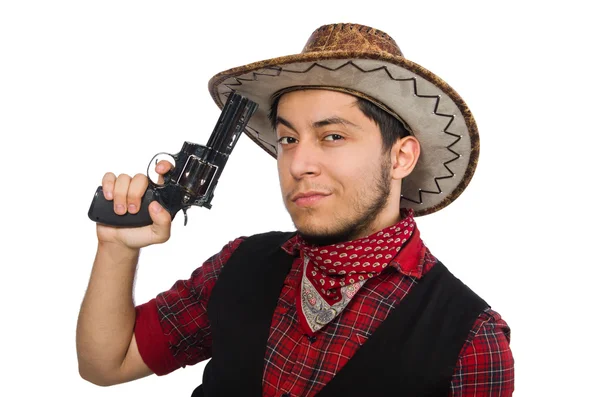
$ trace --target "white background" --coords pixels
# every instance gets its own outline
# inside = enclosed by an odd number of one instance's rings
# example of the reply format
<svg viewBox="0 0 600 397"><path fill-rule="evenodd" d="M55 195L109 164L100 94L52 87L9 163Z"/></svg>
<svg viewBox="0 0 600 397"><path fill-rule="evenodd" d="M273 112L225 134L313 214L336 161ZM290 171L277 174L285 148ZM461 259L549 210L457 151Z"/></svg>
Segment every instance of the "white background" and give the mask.
<svg viewBox="0 0 600 397"><path fill-rule="evenodd" d="M104 172L143 173L150 158L157 152L177 153L185 140L205 144L220 112L206 90L209 78L222 70L260 60L299 52L313 30L325 23L354 22L378 28L393 36L407 57L436 73L457 90L473 111L482 137L479 167L466 193L442 212L417 219L424 241L451 270L500 312L512 328L512 347L516 363L516 396L597 396L598 355L597 221L598 72L596 13L577 2L400 1L388 2L264 1L165 2L147 1L3 1L0 6L0 147L3 153L3 182L0 186L0 395L65 394L93 396L187 396L201 380L203 363L163 377L153 377L109 388L99 388L79 378L75 350L76 321L95 253L95 226L87 217L88 206ZM136 303L145 302L191 272L233 237L271 230L290 230L292 226L280 198L275 161L243 135L219 183L212 209L191 208L186 228L181 213L176 217L171 241L142 251L135 293Z"/></svg>

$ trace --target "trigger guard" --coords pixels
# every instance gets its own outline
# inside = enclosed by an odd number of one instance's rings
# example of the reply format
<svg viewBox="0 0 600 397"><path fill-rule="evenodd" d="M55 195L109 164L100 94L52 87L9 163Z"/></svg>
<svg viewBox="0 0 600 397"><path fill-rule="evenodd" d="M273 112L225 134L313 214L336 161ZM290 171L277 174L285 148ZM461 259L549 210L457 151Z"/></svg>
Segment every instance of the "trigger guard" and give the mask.
<svg viewBox="0 0 600 397"><path fill-rule="evenodd" d="M165 152L159 152L152 157L148 165L146 173L147 178L150 185L155 188L159 189L169 184L168 181L172 174L173 168L163 175L165 183L161 185L154 182L150 177L150 167L154 165L158 164L158 157L161 155L166 155L171 157L175 161L177 160L175 155ZM175 164L172 165L175 167Z"/></svg>

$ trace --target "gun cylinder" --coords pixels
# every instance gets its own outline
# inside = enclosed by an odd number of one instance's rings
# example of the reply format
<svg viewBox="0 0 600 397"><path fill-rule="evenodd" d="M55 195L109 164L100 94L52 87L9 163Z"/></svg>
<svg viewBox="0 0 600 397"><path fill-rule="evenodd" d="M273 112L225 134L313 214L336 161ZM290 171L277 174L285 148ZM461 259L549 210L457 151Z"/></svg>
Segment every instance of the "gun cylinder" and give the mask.
<svg viewBox="0 0 600 397"><path fill-rule="evenodd" d="M196 198L204 196L207 192L211 185L218 168L217 166L210 164L197 157L197 156L193 155L189 156L177 182L180 186L190 193L192 197Z"/></svg>

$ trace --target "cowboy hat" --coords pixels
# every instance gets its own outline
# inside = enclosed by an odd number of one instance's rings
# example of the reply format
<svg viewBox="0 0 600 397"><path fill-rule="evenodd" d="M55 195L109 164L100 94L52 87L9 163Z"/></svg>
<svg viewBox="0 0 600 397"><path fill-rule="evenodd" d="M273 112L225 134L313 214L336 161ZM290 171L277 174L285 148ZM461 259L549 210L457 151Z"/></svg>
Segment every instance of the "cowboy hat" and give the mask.
<svg viewBox="0 0 600 397"><path fill-rule="evenodd" d="M394 40L388 34L373 28L356 24L332 24L322 26L313 32L301 53L257 62L223 71L209 80L209 91L217 105L222 109L230 92L236 91L257 103L259 107L244 131L252 140L276 158L277 139L268 116L273 99L284 92L302 88L315 88L337 90L367 99L401 121L418 140L421 146L421 155L412 173L403 180L402 187L401 207L414 209L415 216L430 214L447 206L463 192L473 176L479 156L479 137L476 124L465 102L446 82L425 68L405 58Z"/></svg>

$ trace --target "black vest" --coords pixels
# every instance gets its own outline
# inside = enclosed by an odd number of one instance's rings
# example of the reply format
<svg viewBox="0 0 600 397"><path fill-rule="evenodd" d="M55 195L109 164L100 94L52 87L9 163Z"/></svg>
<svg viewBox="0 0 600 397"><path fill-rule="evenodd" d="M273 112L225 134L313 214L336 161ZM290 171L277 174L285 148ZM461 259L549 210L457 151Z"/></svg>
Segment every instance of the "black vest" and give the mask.
<svg viewBox="0 0 600 397"><path fill-rule="evenodd" d="M338 396L447 396L459 353L477 317L488 305L437 261L432 269L413 286L409 293L361 347L352 358L318 394L319 397ZM202 384L193 392L192 397L239 396L261 397L265 354L272 318L284 280L290 270L294 258L281 249L281 244L291 237L290 233L271 232L250 237L238 247L222 270L208 304L208 312L213 340L211 361L205 367Z"/></svg>

